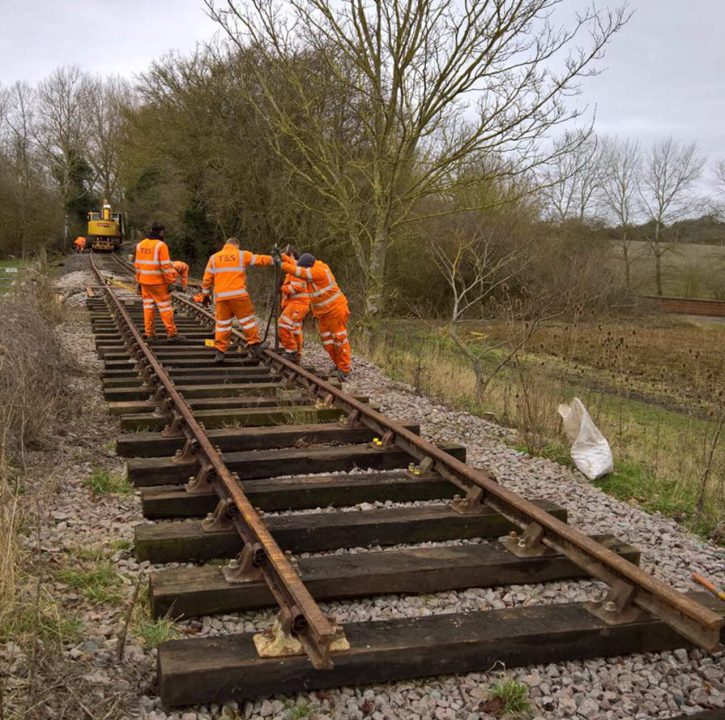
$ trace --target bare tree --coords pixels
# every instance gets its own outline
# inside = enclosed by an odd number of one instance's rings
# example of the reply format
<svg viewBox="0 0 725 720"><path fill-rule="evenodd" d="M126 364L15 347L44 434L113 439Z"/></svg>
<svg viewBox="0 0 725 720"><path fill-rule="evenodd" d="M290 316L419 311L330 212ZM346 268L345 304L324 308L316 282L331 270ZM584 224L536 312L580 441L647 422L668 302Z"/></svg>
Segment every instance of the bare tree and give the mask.
<svg viewBox="0 0 725 720"><path fill-rule="evenodd" d="M604 143L603 170L599 187L599 201L604 212L618 227L619 231L618 244L622 253L625 270L627 288L631 290L631 229L636 217L639 205L638 188L640 184L641 160L639 144L628 139L622 140L616 138Z"/></svg>
<svg viewBox="0 0 725 720"><path fill-rule="evenodd" d="M670 248L663 240L663 233L667 226L697 211L697 202L693 195L693 186L700 177L704 166L704 160L698 153L695 143L681 144L671 137L654 143L644 160L639 189L639 194L646 219L653 225L649 241L650 248L655 260L656 295L662 296L662 258Z"/></svg>
<svg viewBox="0 0 725 720"><path fill-rule="evenodd" d="M76 67L63 67L54 71L51 76L39 84L37 92L37 102L38 124L36 140L44 156L49 169L58 183L65 208L63 233L64 243L68 245L70 205L86 193L86 188L78 182L79 175L83 174L87 156L90 83L89 77Z"/></svg>
<svg viewBox="0 0 725 720"><path fill-rule="evenodd" d="M470 212L457 217L454 222L447 225L448 236L432 238L430 244L431 254L450 292L452 300L449 323L454 324L460 321L468 311L475 307L481 307L490 296L511 279L525 261L524 246L511 243L502 248L480 217L476 217Z"/></svg>
<svg viewBox="0 0 725 720"><path fill-rule="evenodd" d="M557 221L576 219L583 222L592 208L602 175L603 150L601 141L596 135L581 130L568 132L554 142L555 154L542 172L543 195L550 214Z"/></svg>
<svg viewBox="0 0 725 720"><path fill-rule="evenodd" d="M386 260L391 243L403 224L416 220L416 206L428 196L444 196L465 179L470 160L485 156L492 175L525 173L549 157L551 151L537 151L538 141L550 130L580 114L565 107L564 98L577 90L577 79L589 73L611 37L627 21L625 10L599 11L593 8L576 17L570 27L555 26L552 15L562 0L348 0L225 0L205 0L210 14L243 52L251 48L261 56L248 86L265 98L265 118L305 159L294 166L348 215L351 201L358 202L358 220L351 225L348 238L366 282L366 313L373 316L382 306ZM314 68L298 60L310 55L338 84L359 99L346 108L359 129L366 154L352 157L345 143L337 143L316 113ZM279 77L296 93L295 113L279 102ZM301 132L301 125L320 128L318 132ZM578 46L579 38L588 33L587 47Z"/></svg>
<svg viewBox="0 0 725 720"><path fill-rule="evenodd" d="M88 158L93 169L97 186L103 196L109 200L120 199L118 183L120 141L123 128L123 109L132 105L132 95L130 85L121 78L111 78L89 81L88 94Z"/></svg>

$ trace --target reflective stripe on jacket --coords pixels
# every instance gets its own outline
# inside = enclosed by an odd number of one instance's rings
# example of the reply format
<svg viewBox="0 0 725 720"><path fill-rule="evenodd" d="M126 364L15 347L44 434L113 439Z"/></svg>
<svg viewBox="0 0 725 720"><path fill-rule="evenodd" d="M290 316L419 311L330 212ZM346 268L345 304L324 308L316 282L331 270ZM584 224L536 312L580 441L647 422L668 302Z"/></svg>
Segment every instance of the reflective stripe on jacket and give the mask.
<svg viewBox="0 0 725 720"><path fill-rule="evenodd" d="M209 294L214 289L215 300L225 300L239 298L247 295L246 284L246 268L255 265L267 266L273 264L272 256L254 254L249 251L240 249L230 244L225 244L221 250L210 257L204 275L202 283L202 293Z"/></svg>
<svg viewBox="0 0 725 720"><path fill-rule="evenodd" d="M297 277L291 273L287 273L281 288L282 298L282 307L284 308L291 303L295 303L303 307L308 308L310 304L310 298L308 290L308 284L306 280Z"/></svg>
<svg viewBox="0 0 725 720"><path fill-rule="evenodd" d="M281 270L306 280L308 284L308 292L314 317L320 317L336 311L343 306L347 306L347 299L340 289L329 267L323 262L318 260L309 268L298 267L290 262L283 262Z"/></svg>
<svg viewBox="0 0 725 720"><path fill-rule="evenodd" d="M146 238L137 244L135 257L136 279L139 284L149 285L173 284L176 280L176 274L172 267L168 247L164 241L159 238Z"/></svg>

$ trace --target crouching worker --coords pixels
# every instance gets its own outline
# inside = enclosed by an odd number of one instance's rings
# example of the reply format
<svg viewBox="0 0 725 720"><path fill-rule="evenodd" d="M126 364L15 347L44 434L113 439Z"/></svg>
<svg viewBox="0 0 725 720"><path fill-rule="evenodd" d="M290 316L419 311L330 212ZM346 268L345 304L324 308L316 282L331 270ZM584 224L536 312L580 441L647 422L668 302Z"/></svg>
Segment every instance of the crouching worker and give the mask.
<svg viewBox="0 0 725 720"><path fill-rule="evenodd" d="M342 380L346 379L351 370L351 352L346 328L349 317L349 309L347 299L338 286L330 269L324 262L317 260L310 253L303 253L295 263L292 256L283 256L282 271L307 281L310 306L317 321L321 342L335 365L333 375Z"/></svg>
<svg viewBox="0 0 725 720"><path fill-rule="evenodd" d="M174 320L171 298L168 287L176 283L176 274L172 267L168 247L164 241L164 226L158 223L153 223L149 235L137 244L134 263L136 270L136 278L143 301L144 326L146 339L152 341L155 337L155 310L157 306L166 331L169 344L184 340L178 333Z"/></svg>
<svg viewBox="0 0 725 720"><path fill-rule="evenodd" d="M282 296L281 300L282 312L278 320L278 330L279 340L286 355L295 362L300 362L303 345L303 322L308 313L310 304L307 281L288 272L281 287ZM295 259L299 256L297 252L290 250L290 256Z"/></svg>
<svg viewBox="0 0 725 720"><path fill-rule="evenodd" d="M213 287L215 300L215 362L222 363L229 348L233 317L236 317L249 350L253 355L262 351L259 328L250 297L246 289L246 268L254 265L269 266L273 264L273 256L256 254L239 248L239 240L233 237L228 239L221 250L210 257L204 275L202 285L202 303L208 305L211 301L211 292Z"/></svg>
<svg viewBox="0 0 725 720"><path fill-rule="evenodd" d="M176 274L176 284L181 286L182 289L187 289L189 276L189 265L182 261L172 261L172 266Z"/></svg>
<svg viewBox="0 0 725 720"><path fill-rule="evenodd" d="M86 244L86 238L83 236L79 236L75 238L74 243L76 250L77 255L81 253L85 250Z"/></svg>

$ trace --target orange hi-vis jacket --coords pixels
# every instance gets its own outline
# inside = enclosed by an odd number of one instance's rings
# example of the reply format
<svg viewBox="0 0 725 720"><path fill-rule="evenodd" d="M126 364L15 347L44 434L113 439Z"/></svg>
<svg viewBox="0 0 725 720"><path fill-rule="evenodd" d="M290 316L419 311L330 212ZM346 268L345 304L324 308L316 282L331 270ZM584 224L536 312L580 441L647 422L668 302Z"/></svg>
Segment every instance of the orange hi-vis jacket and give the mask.
<svg viewBox="0 0 725 720"><path fill-rule="evenodd" d="M173 261L172 266L178 275L181 284L185 289L188 285L189 271L189 265L182 261Z"/></svg>
<svg viewBox="0 0 725 720"><path fill-rule="evenodd" d="M86 242L86 238L83 236L78 236L74 241L74 243L78 248L83 249L85 246Z"/></svg>
<svg viewBox="0 0 725 720"><path fill-rule="evenodd" d="M137 244L135 257L136 279L140 285L168 285L176 282L176 275L171 263L168 247L164 241L157 237L148 237Z"/></svg>
<svg viewBox="0 0 725 720"><path fill-rule="evenodd" d="M305 308L309 308L310 300L307 281L297 277L291 273L287 273L281 288L282 297L281 304L283 309L293 303Z"/></svg>
<svg viewBox="0 0 725 720"><path fill-rule="evenodd" d="M338 311L343 307L347 307L347 299L340 289L328 265L318 259L310 268L297 267L295 263L286 260L282 264L283 271L294 275L307 281L310 304L314 317L322 317Z"/></svg>
<svg viewBox="0 0 725 720"><path fill-rule="evenodd" d="M254 254L249 251L240 249L227 242L221 250L210 257L202 280L202 294L209 295L213 286L216 301L234 299L249 296L246 287L246 268L253 265L266 266L273 264L273 258L269 255Z"/></svg>

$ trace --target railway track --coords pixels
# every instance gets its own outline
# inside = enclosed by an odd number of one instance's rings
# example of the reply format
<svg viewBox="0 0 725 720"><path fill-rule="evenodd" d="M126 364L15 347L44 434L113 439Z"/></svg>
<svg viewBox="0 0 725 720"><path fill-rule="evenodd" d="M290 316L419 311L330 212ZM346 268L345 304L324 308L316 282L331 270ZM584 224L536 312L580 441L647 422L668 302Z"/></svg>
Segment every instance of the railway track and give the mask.
<svg viewBox="0 0 725 720"><path fill-rule="evenodd" d="M212 335L213 316L177 292L174 298L180 332L190 340L187 345L144 344L141 300L105 282L109 274L128 279L129 265L115 256L89 256L98 282L87 299L98 351L104 362L103 385L112 412L120 416L119 455L127 458L129 478L140 490L145 521L135 529L135 553L154 565L149 588L152 612L158 617L190 618L278 607L277 620L266 632L168 641L158 649L158 680L162 702L169 707L398 679L485 670L499 662L513 666L697 646L713 651L722 639L722 606L708 594L681 594L638 568L639 551L613 536L588 537L567 524L566 510L541 499L520 497L465 462L465 447L437 447L421 437L416 422L393 421L334 383L267 350L259 360L243 354L216 367L202 341ZM592 576L606 584L606 596L586 603L554 604L367 622L334 622L319 604L396 593L430 593L509 584L547 582ZM486 538L474 545L451 542ZM388 500L390 507L365 508Z"/></svg>

